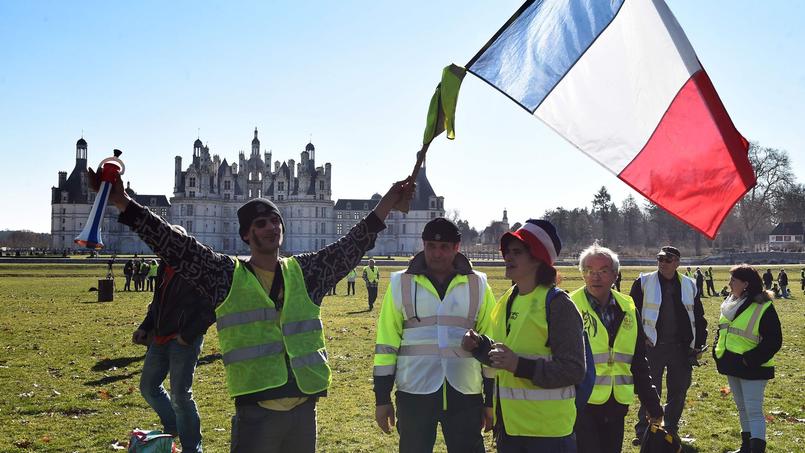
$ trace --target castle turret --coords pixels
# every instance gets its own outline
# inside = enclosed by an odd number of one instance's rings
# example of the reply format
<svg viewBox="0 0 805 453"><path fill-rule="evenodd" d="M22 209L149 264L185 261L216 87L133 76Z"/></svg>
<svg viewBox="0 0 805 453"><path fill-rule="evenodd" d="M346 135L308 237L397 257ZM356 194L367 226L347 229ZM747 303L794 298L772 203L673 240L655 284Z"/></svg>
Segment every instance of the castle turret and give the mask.
<svg viewBox="0 0 805 453"><path fill-rule="evenodd" d="M254 157L259 157L259 154L260 142L258 138L258 131L256 126L254 132L254 137L252 141L252 147L251 156Z"/></svg>
<svg viewBox="0 0 805 453"><path fill-rule="evenodd" d="M83 166L86 167L87 157L87 143L82 137L77 141L76 146L76 166L82 163L78 161L83 161Z"/></svg>
<svg viewBox="0 0 805 453"><path fill-rule="evenodd" d="M176 155L175 158L175 168L174 177L175 181L174 186L174 194L182 191L181 177L182 169L182 160L181 156Z"/></svg>

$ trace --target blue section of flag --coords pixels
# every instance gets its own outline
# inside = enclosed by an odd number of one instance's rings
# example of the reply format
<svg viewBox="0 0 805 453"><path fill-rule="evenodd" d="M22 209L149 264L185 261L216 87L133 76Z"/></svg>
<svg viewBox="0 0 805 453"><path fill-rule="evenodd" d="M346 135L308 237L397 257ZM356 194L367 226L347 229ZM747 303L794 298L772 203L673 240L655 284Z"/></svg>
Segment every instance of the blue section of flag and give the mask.
<svg viewBox="0 0 805 453"><path fill-rule="evenodd" d="M542 102L614 18L625 0L544 0L535 2L526 8L504 29L498 35L468 67L469 71L497 88L532 113Z"/></svg>

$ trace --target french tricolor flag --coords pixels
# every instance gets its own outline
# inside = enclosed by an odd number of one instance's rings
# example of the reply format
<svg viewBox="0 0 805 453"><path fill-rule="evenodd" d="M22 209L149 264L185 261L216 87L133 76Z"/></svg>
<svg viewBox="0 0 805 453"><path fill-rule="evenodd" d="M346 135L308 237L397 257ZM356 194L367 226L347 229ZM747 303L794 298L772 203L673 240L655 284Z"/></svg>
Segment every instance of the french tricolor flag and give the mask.
<svg viewBox="0 0 805 453"><path fill-rule="evenodd" d="M732 207L755 183L755 175L748 158L748 142L737 131L682 29L663 0L528 0L478 54L467 64L467 70L492 85L541 120L575 146L653 202L712 239Z"/></svg>

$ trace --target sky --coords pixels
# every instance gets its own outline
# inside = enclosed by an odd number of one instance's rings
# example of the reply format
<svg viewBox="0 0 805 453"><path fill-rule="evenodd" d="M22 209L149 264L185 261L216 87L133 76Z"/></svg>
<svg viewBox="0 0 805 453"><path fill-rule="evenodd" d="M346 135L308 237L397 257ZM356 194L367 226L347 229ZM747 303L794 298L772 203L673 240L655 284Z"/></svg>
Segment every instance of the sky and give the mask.
<svg viewBox="0 0 805 453"><path fill-rule="evenodd" d="M316 146L316 164L333 163L333 198L367 198L410 173L421 142L428 102L446 64L465 65L521 4L521 0L361 1L158 1L120 2L0 0L0 163L0 229L50 230L50 188L58 184L58 171L71 171L75 163L75 142L83 136L88 143L89 164L95 166L115 148L124 150L125 178L138 193L172 195L174 155L189 163L196 137L232 164L241 150L248 153L255 126L265 152L271 149L274 160L296 159L310 140ZM642 202L642 197L508 99L469 73L462 84L457 113L455 141L437 138L428 152L427 175L436 193L445 197L445 206L480 230L508 210L510 223L544 215L546 209L589 207L595 192L605 185L618 205L630 193ZM764 2L741 0L668 0L739 131L750 140L788 151L796 175L805 176L805 32L801 26L805 3L792 0Z"/></svg>

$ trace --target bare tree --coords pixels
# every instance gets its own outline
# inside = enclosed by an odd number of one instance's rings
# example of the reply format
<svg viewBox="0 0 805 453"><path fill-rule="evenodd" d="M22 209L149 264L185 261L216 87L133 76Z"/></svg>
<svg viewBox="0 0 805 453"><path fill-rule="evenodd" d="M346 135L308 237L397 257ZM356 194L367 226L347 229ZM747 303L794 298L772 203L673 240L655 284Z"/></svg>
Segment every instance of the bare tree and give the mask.
<svg viewBox="0 0 805 453"><path fill-rule="evenodd" d="M784 150L761 146L755 142L751 142L749 149L749 159L756 173L757 183L738 203L738 216L744 229L746 247L751 247L756 241L756 233L762 225L767 227L774 218L774 204L777 199L794 184L795 178L792 170L788 153Z"/></svg>

